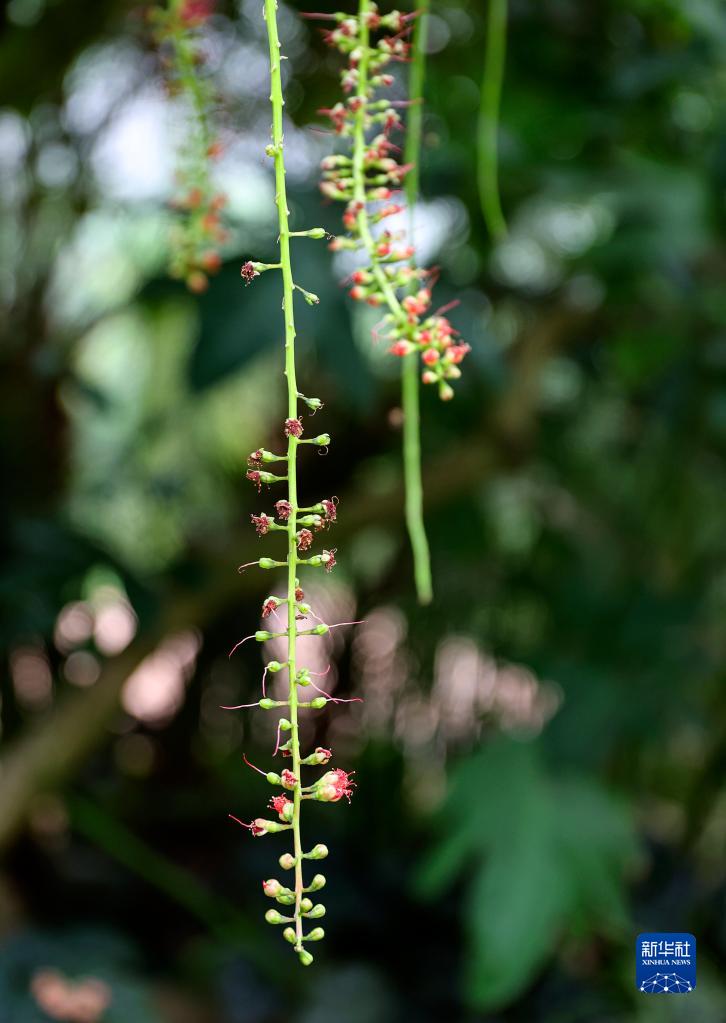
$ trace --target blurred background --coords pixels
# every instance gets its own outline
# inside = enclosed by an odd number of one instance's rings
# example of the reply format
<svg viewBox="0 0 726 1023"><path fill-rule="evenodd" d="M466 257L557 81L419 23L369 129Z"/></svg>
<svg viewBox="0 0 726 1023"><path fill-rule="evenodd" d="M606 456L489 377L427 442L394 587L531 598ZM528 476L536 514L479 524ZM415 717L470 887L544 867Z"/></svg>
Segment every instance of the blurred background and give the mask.
<svg viewBox="0 0 726 1023"><path fill-rule="evenodd" d="M284 410L278 285L270 273L244 289L239 264L273 256L276 231L268 160L268 71L259 1L223 2L205 32L206 68L219 90L215 119L226 150L214 173L229 199L224 265L203 296L166 277L175 159L187 112L166 96L142 10L120 0L12 0L4 5L0 55L0 301L2 305L2 751L0 777L0 1023L339 1023L714 1021L726 1020L726 696L724 692L726 585L726 242L726 18L719 0L512 0L501 126L501 182L509 237L491 245L477 188L477 129L487 5L440 0L431 21L422 193L415 229L422 261L440 266L439 302L461 298L451 318L473 348L452 404L423 393L427 515L437 598L426 610L415 605L402 512L398 363L369 340L376 313L351 306L339 284L348 266L311 241L297 250L303 284L321 296L319 309L300 308L300 388L326 402L315 423L334 436L329 456L303 459L304 497L340 496L336 571L307 588L327 621L366 620L314 648L338 696L365 698L309 717L307 739L335 748L335 764L357 771L353 805L312 806L304 818L305 839L329 844L326 934L310 970L301 969L276 930L265 925L260 879L275 875L283 839L253 840L226 818L260 815L270 791L241 761L270 762L273 715L223 712L218 705L257 700L265 652L248 643L229 661L230 646L257 627L260 603L276 580L236 568L275 546L256 538L248 517L271 503L243 478L249 450L275 444ZM338 229L340 208L320 205L316 164L334 145L315 110L338 99L338 58L289 4L279 11L287 72L287 145L293 226ZM645 997L633 989L634 936L645 930L692 931L698 939L699 988L685 998Z"/></svg>

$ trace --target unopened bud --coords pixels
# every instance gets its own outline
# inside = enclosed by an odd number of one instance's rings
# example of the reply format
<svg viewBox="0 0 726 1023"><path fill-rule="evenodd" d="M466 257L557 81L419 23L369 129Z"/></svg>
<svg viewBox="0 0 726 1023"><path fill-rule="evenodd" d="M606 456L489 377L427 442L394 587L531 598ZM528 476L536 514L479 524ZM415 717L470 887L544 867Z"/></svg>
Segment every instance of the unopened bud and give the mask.
<svg viewBox="0 0 726 1023"><path fill-rule="evenodd" d="M280 662L273 660L266 665L266 670L272 673L276 673L282 670L283 666Z"/></svg>
<svg viewBox="0 0 726 1023"><path fill-rule="evenodd" d="M266 775L266 779L271 785L275 786L279 786L281 783L281 776L274 772L268 772Z"/></svg>
<svg viewBox="0 0 726 1023"><path fill-rule="evenodd" d="M320 927L315 927L309 934L305 936L305 941L318 941L323 939L325 934L324 929Z"/></svg>
<svg viewBox="0 0 726 1023"><path fill-rule="evenodd" d="M313 906L312 900L308 898L302 898L300 904L301 912L305 913L310 911Z"/></svg>
<svg viewBox="0 0 726 1023"><path fill-rule="evenodd" d="M312 919L318 919L323 917L326 913L326 907L322 904L316 904L306 915L307 918Z"/></svg>
<svg viewBox="0 0 726 1023"><path fill-rule="evenodd" d="M279 912L274 909L269 909L265 914L265 919L269 924L276 925L286 922Z"/></svg>
<svg viewBox="0 0 726 1023"><path fill-rule="evenodd" d="M312 443L319 446L326 446L330 445L331 441L331 437L328 433L324 433L312 439Z"/></svg>
<svg viewBox="0 0 726 1023"><path fill-rule="evenodd" d="M297 939L295 930L291 927L286 927L283 932L283 936L285 940L292 944L295 944Z"/></svg>
<svg viewBox="0 0 726 1023"><path fill-rule="evenodd" d="M314 892L319 890L323 888L326 883L326 879L324 875L320 874L316 874L313 878L307 890L310 892Z"/></svg>
<svg viewBox="0 0 726 1023"><path fill-rule="evenodd" d="M287 731L291 730L292 726L289 720L285 718L281 718L279 721L279 726L282 731Z"/></svg>
<svg viewBox="0 0 726 1023"><path fill-rule="evenodd" d="M264 630L259 630L255 632L254 637L257 642L265 642L272 638L272 634L268 631Z"/></svg>
<svg viewBox="0 0 726 1023"><path fill-rule="evenodd" d="M303 948L298 953L300 961L302 965L307 966L311 965L313 961L313 955Z"/></svg>
<svg viewBox="0 0 726 1023"><path fill-rule="evenodd" d="M284 890L283 887L279 881L275 879L270 879L262 882L263 890L265 895L271 898L275 898Z"/></svg>
<svg viewBox="0 0 726 1023"><path fill-rule="evenodd" d="M320 860L326 858L328 855L328 850L327 846L321 843L317 843L314 847L306 856L306 858L314 860Z"/></svg>
<svg viewBox="0 0 726 1023"><path fill-rule="evenodd" d="M276 702L270 698L263 698L258 703L259 707L264 710L271 710L276 706Z"/></svg>
<svg viewBox="0 0 726 1023"><path fill-rule="evenodd" d="M326 706L328 701L326 697L320 696L312 700L309 705L311 709L321 709Z"/></svg>
<svg viewBox="0 0 726 1023"><path fill-rule="evenodd" d="M282 869L288 870L292 869L295 865L295 858L289 853L283 853L279 858L279 864Z"/></svg>

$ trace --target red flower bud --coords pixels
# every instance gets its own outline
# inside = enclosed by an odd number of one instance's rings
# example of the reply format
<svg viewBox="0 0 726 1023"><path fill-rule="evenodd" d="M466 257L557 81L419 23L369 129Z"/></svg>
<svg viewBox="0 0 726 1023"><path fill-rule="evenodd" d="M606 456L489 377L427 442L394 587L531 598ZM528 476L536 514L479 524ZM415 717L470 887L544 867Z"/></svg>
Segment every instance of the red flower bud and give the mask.
<svg viewBox="0 0 726 1023"><path fill-rule="evenodd" d="M283 520L287 520L292 513L292 505L287 501L283 499L276 502L275 507L278 517Z"/></svg>

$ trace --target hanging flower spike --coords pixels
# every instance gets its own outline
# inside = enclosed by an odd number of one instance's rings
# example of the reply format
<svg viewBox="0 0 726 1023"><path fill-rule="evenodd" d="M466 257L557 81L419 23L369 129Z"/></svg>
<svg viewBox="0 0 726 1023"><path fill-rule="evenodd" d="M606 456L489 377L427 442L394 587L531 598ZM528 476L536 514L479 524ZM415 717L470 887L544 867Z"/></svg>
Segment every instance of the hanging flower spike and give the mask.
<svg viewBox="0 0 726 1023"><path fill-rule="evenodd" d="M219 215L227 200L214 189L210 165L222 152L221 144L210 135L209 112L215 98L208 78L202 75L204 56L200 44L199 31L209 19L215 9L212 0L168 0L168 4L152 7L148 16L154 28L154 37L160 49L169 93L182 97L191 111L190 123L180 155L180 166L177 174L179 193L171 205L180 214L171 236L172 253L169 270L172 276L184 280L189 290L200 294L208 288L208 276L217 272L222 262L218 247L228 236L221 224Z"/></svg>
<svg viewBox="0 0 726 1023"><path fill-rule="evenodd" d="M277 455L260 447L250 454L246 476L260 493L263 487L285 482L288 495L275 501L275 518L264 513L250 515L258 537L281 531L287 535L287 554L284 562L265 557L240 567L244 570L254 564L263 569L287 568L286 597L269 597L262 603L262 619L276 613L283 603L287 605L287 628L274 633L261 629L237 643L231 653L250 638L262 643L274 638L285 639L287 648L284 662L270 661L264 669L262 684L263 697L257 704L263 711L283 707L287 716L278 718L274 753L291 758L291 766L280 773L264 771L243 759L268 782L286 791L271 798L268 804L279 820L256 819L249 824L232 818L256 837L286 830L292 831L293 850L280 856L280 867L293 873L293 881L288 889L273 877L262 882L264 894L289 908L290 917L271 909L264 914L270 925L290 924L283 932L304 965L311 965L313 957L304 944L323 938L322 927L304 933L304 919L324 916L325 906L314 905L305 893L319 890L325 883L324 875L316 874L306 888L303 873L304 860L325 858L329 850L320 842L304 853L301 832L301 809L304 798L334 803L345 797L349 800L354 785L344 771L328 772L312 784L302 785L302 768L326 766L332 751L319 747L303 759L300 748L299 713L302 708L320 710L330 702L340 702L325 694L301 703L298 689L312 684L309 669L298 669L297 644L298 636L322 636L338 625L325 625L306 603L297 575L300 566L323 567L329 572L335 564L335 548L300 559L299 554L312 548L317 530L336 521L337 501L336 497L305 508L299 506L297 490L298 469L297 455L300 445L313 445L323 452L331 442L328 433L304 440L300 401L313 413L323 407L320 399L307 397L296 390L294 295L296 291L309 304L317 304L317 298L293 280L290 249L292 238L324 239L327 233L321 228L293 232L289 229L283 146L283 104L280 63L281 57L276 16L276 0L263 0L269 45L272 113L272 141L266 152L274 160L279 234L280 263L266 264L249 261L242 266L241 276L246 285L263 271L279 269L282 279L285 340L285 372L288 403L283 435L287 438L287 455ZM288 670L288 692L285 700L273 700L266 697L265 680L268 672L275 672ZM286 475L276 475L263 468L269 462L285 461ZM312 629L298 629L298 623L309 615L320 622ZM354 25L342 29L354 36Z"/></svg>
<svg viewBox="0 0 726 1023"><path fill-rule="evenodd" d="M390 353L403 359L404 461L406 485L406 517L413 551L417 592L422 603L429 603L432 597L430 560L422 513L418 391L413 359L420 357L420 378L424 384L437 385L442 401L454 396L450 382L460 377L459 363L469 348L463 345L453 356L447 353L454 328L442 317L430 316L432 272L416 265L414 246L389 230L376 234L376 224L405 208L402 203L391 201L404 184L411 207L417 196L423 81L425 29L428 0L423 0L421 10L409 15L396 11L381 15L373 0L359 0L358 14L325 34L326 42L346 57L347 67L340 78L345 98L328 111L337 134L349 142L349 151L328 156L322 162L321 192L328 198L345 203L343 223L348 235L334 240L331 249L359 251L366 263L352 274L351 299L385 309L383 334ZM388 69L393 62L408 60L410 47L407 36L420 13L414 38L411 89L414 102L409 119L412 142L407 141L403 161L399 161L390 134L402 126L396 107L378 93L394 83Z"/></svg>

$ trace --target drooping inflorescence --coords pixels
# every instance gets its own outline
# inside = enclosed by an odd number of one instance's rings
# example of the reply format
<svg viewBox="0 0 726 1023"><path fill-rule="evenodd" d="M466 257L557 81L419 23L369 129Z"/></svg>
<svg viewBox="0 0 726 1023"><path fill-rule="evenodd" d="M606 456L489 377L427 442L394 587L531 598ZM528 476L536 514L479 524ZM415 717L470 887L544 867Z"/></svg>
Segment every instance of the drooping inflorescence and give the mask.
<svg viewBox="0 0 726 1023"><path fill-rule="evenodd" d="M400 104L377 96L394 83L391 64L408 61L410 27L416 15L393 11L382 15L373 0L359 0L358 14L308 15L334 21L334 28L325 31L326 42L345 56L348 64L341 76L344 98L331 108L322 111L329 119L336 135L349 141L348 151L329 155L323 160L321 190L327 198L345 203L343 223L348 235L333 239L331 249L363 252L367 263L351 274L350 297L385 311L376 333L387 340L390 353L402 357L419 352L423 368L421 379L426 384L437 384L442 400L453 398L451 382L461 376L459 365L471 347L461 339L441 308L432 312L432 291L436 272L412 265L413 247L403 236L385 228L385 221L403 211L401 196L402 184L411 166L400 162L391 135L402 127Z"/></svg>
<svg viewBox="0 0 726 1023"><path fill-rule="evenodd" d="M214 137L210 124L210 111L215 97L209 79L202 74L204 59L199 32L213 13L214 0L169 0L168 4L151 8L149 14L154 30L154 37L160 49L169 93L182 98L190 108L189 129L180 153L180 165L177 172L178 191L172 205L179 215L172 232L170 275L184 280L191 291L202 292L208 287L208 275L216 272L222 263L218 247L227 239L227 232L221 223L220 213L226 202L225 196L218 192L212 180L210 165L222 152L221 143Z"/></svg>
<svg viewBox="0 0 726 1023"><path fill-rule="evenodd" d="M251 515L254 530L260 538L277 532L286 535L286 556L282 558L262 557L241 568L255 565L264 570L286 568L287 579L286 596L269 596L262 604L261 618L281 620L278 630L260 629L248 638L260 643L282 638L286 646L285 661L270 660L264 669L261 699L252 705L267 711L282 709L286 715L279 718L274 754L290 758L290 767L279 772L256 769L278 791L270 800L271 818L259 817L248 823L231 817L256 837L290 831L293 848L279 858L280 867L293 875L287 886L274 877L263 881L263 892L282 908L267 910L266 921L284 926L283 936L291 943L305 966L314 960L305 944L320 940L325 934L320 926L305 927L325 916L325 907L309 898L325 885L325 876L316 873L306 885L303 870L305 860L322 860L329 852L321 842L304 852L301 834L301 806L307 799L327 803L350 799L355 785L349 772L333 767L304 785L303 770L328 766L333 752L320 746L304 757L301 752L298 721L300 709L322 710L329 702L341 702L315 684L312 670L298 664L297 639L301 636L323 636L336 626L322 622L307 602L298 577L299 568L332 570L336 562L336 548L312 552L317 537L337 520L337 498L330 498L302 508L298 503L297 450L304 445L326 450L331 440L325 432L307 439L301 409L315 413L322 405L320 399L307 397L298 391L296 382L294 297L296 290L308 304L317 304L318 298L294 281L291 260L291 238L325 239L323 228L290 231L285 179L281 53L276 16L277 0L265 0L264 9L269 42L272 116L272 141L265 152L274 160L280 262L269 264L249 261L242 266L241 275L247 285L263 272L280 270L282 281L288 416L280 426L280 439L286 441L286 452L277 454L261 447L250 454L246 476L259 493L274 485L285 485L286 494L275 501L273 510ZM286 700L268 698L265 686L267 675L287 671L289 682ZM301 701L300 689L317 694ZM315 626L299 628L306 619L318 621Z"/></svg>

